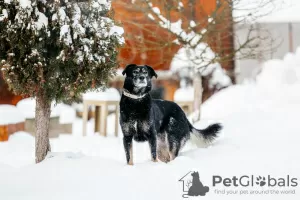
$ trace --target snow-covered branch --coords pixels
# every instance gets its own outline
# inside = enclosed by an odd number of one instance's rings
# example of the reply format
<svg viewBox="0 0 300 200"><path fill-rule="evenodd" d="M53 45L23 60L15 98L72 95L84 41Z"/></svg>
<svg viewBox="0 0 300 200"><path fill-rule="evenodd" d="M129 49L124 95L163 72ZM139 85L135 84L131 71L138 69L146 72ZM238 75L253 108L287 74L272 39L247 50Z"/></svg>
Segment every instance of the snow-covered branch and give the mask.
<svg viewBox="0 0 300 200"><path fill-rule="evenodd" d="M175 22L171 22L171 20L162 15L160 9L157 7L153 6L153 5L150 0L145 0L149 10L148 17L150 19L155 22L162 28L166 29L174 35L176 36L176 42L181 41L179 42L192 47L192 48L196 46L201 42L202 36L202 32L198 33L192 30L195 26L197 26L194 20L190 20L189 24L190 28L186 31L182 26L182 19L177 19L179 20ZM178 5L179 7L183 7L183 5L181 1Z"/></svg>

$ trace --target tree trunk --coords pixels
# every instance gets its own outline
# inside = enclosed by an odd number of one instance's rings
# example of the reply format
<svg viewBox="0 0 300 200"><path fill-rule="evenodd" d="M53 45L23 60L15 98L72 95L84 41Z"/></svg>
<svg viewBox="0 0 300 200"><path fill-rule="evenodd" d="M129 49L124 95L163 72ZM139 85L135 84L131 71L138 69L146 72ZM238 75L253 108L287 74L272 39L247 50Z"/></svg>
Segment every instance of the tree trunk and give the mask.
<svg viewBox="0 0 300 200"><path fill-rule="evenodd" d="M50 150L49 131L50 116L51 110L51 102L48 101L43 94L39 94L36 98L36 103L35 124L35 132L36 130L35 139L35 149L36 163L38 163L42 161Z"/></svg>
<svg viewBox="0 0 300 200"><path fill-rule="evenodd" d="M194 86L194 110L195 114L193 120L195 122L200 120L201 114L202 95L203 91L202 84L202 79L201 74L200 72L196 72L194 76L193 84Z"/></svg>

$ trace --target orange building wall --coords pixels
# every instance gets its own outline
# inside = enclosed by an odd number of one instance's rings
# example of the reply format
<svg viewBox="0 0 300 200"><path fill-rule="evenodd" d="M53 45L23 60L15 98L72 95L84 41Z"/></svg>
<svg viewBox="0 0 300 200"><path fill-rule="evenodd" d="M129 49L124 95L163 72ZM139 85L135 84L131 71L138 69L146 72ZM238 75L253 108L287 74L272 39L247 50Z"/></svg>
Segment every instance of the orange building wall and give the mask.
<svg viewBox="0 0 300 200"><path fill-rule="evenodd" d="M4 80L3 79L1 71L0 74L0 104L11 104L16 105L22 98L19 96L14 95L11 91L8 90L8 87Z"/></svg>

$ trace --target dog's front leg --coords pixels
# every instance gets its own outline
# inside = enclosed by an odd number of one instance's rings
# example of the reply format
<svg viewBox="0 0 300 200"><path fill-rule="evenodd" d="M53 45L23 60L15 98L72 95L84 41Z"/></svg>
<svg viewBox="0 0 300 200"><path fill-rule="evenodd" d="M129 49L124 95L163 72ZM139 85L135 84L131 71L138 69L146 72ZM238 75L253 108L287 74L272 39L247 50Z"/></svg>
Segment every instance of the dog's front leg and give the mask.
<svg viewBox="0 0 300 200"><path fill-rule="evenodd" d="M151 138L150 136L148 140L149 143L151 155L151 158L153 162L158 162L157 157L157 141L156 136L154 133L152 136L151 134Z"/></svg>
<svg viewBox="0 0 300 200"><path fill-rule="evenodd" d="M129 165L133 165L133 158L132 143L133 136L129 135L131 136L124 136L123 141L126 156L127 164Z"/></svg>

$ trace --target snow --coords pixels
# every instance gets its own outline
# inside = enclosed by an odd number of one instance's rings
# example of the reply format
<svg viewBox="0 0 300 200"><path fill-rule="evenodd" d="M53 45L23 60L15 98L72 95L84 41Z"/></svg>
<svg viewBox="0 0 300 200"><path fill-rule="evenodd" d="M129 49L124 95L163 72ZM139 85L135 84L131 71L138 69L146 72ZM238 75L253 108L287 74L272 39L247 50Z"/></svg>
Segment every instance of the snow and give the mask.
<svg viewBox="0 0 300 200"><path fill-rule="evenodd" d="M156 14L160 14L160 9L158 7L154 7L152 8L153 12L155 12Z"/></svg>
<svg viewBox="0 0 300 200"><path fill-rule="evenodd" d="M148 16L151 20L155 20L154 16L153 15L149 13Z"/></svg>
<svg viewBox="0 0 300 200"><path fill-rule="evenodd" d="M289 83L285 75L277 77L277 70L284 74L291 69L297 71L299 65L286 65L295 60L297 55L288 55L278 64L278 60L266 62L256 83L231 86L217 93L204 103L202 107L201 120L194 125L198 128L203 128L212 123L221 122L224 128L219 139L208 148L197 148L189 142L176 159L167 164L161 162L155 163L151 162L149 148L147 143L133 143L134 166L126 166L121 132L119 137L113 137L114 121L114 115L108 116L108 137L103 137L92 133L93 120L88 121L88 137L81 136L82 120L76 118L73 123L73 135L61 135L50 140L52 151L42 163L34 165L34 138L25 132L19 132L11 135L8 142L0 143L0 199L11 200L23 199L27 200L70 199L74 200L86 198L91 199L100 199L160 200L171 199L178 200L182 199L182 184L178 180L190 171L198 171L203 184L209 186L210 190L203 199L216 200L220 199L229 200L280 200L284 199L296 200L300 198L299 186L295 187L270 187L266 186L242 187L212 185L212 176L217 175L227 178L246 176L283 177L289 176L298 178L297 182L299 183L300 172L299 147L300 139L299 132L300 94L299 79ZM243 190L255 190L259 191L276 190L295 190L295 194L269 194L243 195L238 193ZM232 195L224 195L215 193L215 189L222 190L237 190L238 194ZM277 90L272 90L274 86L269 84L269 80L273 81ZM272 79L275 73L277 78ZM201 199L197 197L190 199Z"/></svg>
<svg viewBox="0 0 300 200"><path fill-rule="evenodd" d="M61 27L60 34L60 39L64 41L66 45L71 45L72 43L72 38L70 32L70 26L68 25L64 25Z"/></svg>
<svg viewBox="0 0 300 200"><path fill-rule="evenodd" d="M179 88L175 91L174 96L174 100L175 102L186 101L194 101L194 88L190 86L189 87L183 88Z"/></svg>
<svg viewBox="0 0 300 200"><path fill-rule="evenodd" d="M120 101L121 97L120 93L119 92L116 88L109 88L104 91L89 91L83 94L83 99L86 100L90 100L107 101ZM109 111L113 111L116 109L115 106L111 105L109 105L108 108ZM83 108L81 105L77 105L77 109L79 110L83 110Z"/></svg>
<svg viewBox="0 0 300 200"><path fill-rule="evenodd" d="M289 54L287 54L284 59L285 60L271 60L267 62L264 63L263 66L261 73L257 76L257 84L261 86L261 88L265 88L268 92L278 92L279 90L283 90L300 88L300 63L295 63L295 58L288 56L293 56Z"/></svg>
<svg viewBox="0 0 300 200"><path fill-rule="evenodd" d="M60 117L59 119L59 123L62 124L69 124L73 123L76 117L76 110L71 106L64 104L58 104L57 106L56 104L56 109L59 109L60 112L59 117Z"/></svg>
<svg viewBox="0 0 300 200"><path fill-rule="evenodd" d="M25 120L25 118L23 116L15 106L3 104L0 104L0 125L16 124L17 123L24 122Z"/></svg>
<svg viewBox="0 0 300 200"><path fill-rule="evenodd" d="M72 123L74 120L76 116L76 112L71 106L64 104L55 104L54 101L51 105L51 117L59 117L60 122L61 124L65 124ZM29 98L24 99L20 100L16 106L18 110L18 113L20 113L27 119L34 119L35 117L36 102L35 99Z"/></svg>
<svg viewBox="0 0 300 200"><path fill-rule="evenodd" d="M112 35L117 34L115 35L119 35L119 36L124 34L124 30L123 27L118 26L114 25L115 26L111 27L109 34ZM125 40L124 37L118 37L118 40L120 44L125 44Z"/></svg>
<svg viewBox="0 0 300 200"><path fill-rule="evenodd" d="M110 33L111 35L115 33L119 34L120 35L124 34L124 30L123 27L117 26L116 25L114 26L110 29Z"/></svg>
<svg viewBox="0 0 300 200"><path fill-rule="evenodd" d="M197 26L195 22L196 21L191 20L193 21L190 21L190 27L196 27Z"/></svg>
<svg viewBox="0 0 300 200"><path fill-rule="evenodd" d="M39 12L37 12L38 17L38 21L36 23L38 31L39 30L43 28L43 27L47 27L48 25L48 19L43 13Z"/></svg>
<svg viewBox="0 0 300 200"><path fill-rule="evenodd" d="M16 106L18 109L26 119L31 119L35 118L35 113L36 103L35 99L29 98L25 98L27 99L22 99L22 100L18 102ZM58 116L56 110L51 109L51 117Z"/></svg>
<svg viewBox="0 0 300 200"><path fill-rule="evenodd" d="M226 87L232 84L231 80L224 70L222 68L220 64L216 62L211 62L216 58L216 54L212 50L206 43L199 43L193 50L189 47L184 47L180 48L171 61L170 70L175 72L179 72L187 68L192 69L190 70L194 71L199 70L202 76L206 76L210 75L212 76L210 80L209 85L211 88L215 87L219 89Z"/></svg>
<svg viewBox="0 0 300 200"><path fill-rule="evenodd" d="M104 91L97 91L87 92L84 94L83 95L83 99L86 100L93 100L110 101L119 101L121 97L120 94L117 89L113 88L109 88Z"/></svg>
<svg viewBox="0 0 300 200"><path fill-rule="evenodd" d="M298 47L295 52L296 53L288 53L284 56L283 60L286 64L286 65L297 68L298 69L300 65L300 47Z"/></svg>
<svg viewBox="0 0 300 200"><path fill-rule="evenodd" d="M2 11L2 15L0 15L0 21L1 21L6 18L8 17L8 13L6 9L3 9Z"/></svg>
<svg viewBox="0 0 300 200"><path fill-rule="evenodd" d="M58 12L57 16L59 16L59 20L64 21L65 21L66 17L67 17L65 12L64 8L60 8Z"/></svg>
<svg viewBox="0 0 300 200"><path fill-rule="evenodd" d="M211 71L207 73L205 72L208 71L203 69L208 67L205 67L210 64L210 63L216 56L214 52L211 49L206 43L200 43L193 49L189 47L185 47L180 48L173 58L170 66L170 70L175 71L179 70L180 68L189 67L194 67L202 70L204 74L202 75L208 75Z"/></svg>
<svg viewBox="0 0 300 200"><path fill-rule="evenodd" d="M100 5L107 5L108 3L108 1L106 0L96 0L92 2L92 7L95 8L100 8Z"/></svg>
<svg viewBox="0 0 300 200"><path fill-rule="evenodd" d="M22 7L23 8L27 8L31 7L31 1L29 0L19 0L21 8Z"/></svg>
<svg viewBox="0 0 300 200"><path fill-rule="evenodd" d="M299 177L299 171L300 163L298 157L300 139L299 134L298 118L300 109L300 101L289 104L287 102L294 99L286 99L285 104L279 105L266 103L266 101L282 101L275 96L266 96L264 92L258 90L260 86L255 84L234 86L224 89L203 105L203 120L195 126L202 128L213 122L222 122L224 126L223 136L213 145L209 148L196 148L189 143L179 157L170 163L151 163L148 144L142 143L134 143L133 148L135 166L126 166L122 143L122 137L114 138L110 131L107 138L95 135L84 137L77 135L63 135L50 141L54 153L49 154L44 162L34 165L34 138L23 132L16 133L10 137L8 142L0 143L0 164L1 172L0 186L1 190L0 198L12 200L21 198L33 200L42 198L46 200L61 198L75 200L85 198L96 199L100 197L104 199L128 199L132 200L169 199L182 200L182 185L178 180L191 170L199 171L201 181L210 187L210 191L205 198L213 200L222 199L234 199L281 200L285 198L291 200L298 200L300 194L297 187L295 195L222 195L214 193L214 189L225 189L221 186L213 188L211 181L213 175L227 177L247 175L284 177L288 174L293 177ZM75 131L79 134L81 120L77 119ZM225 187L234 190L251 189L253 188ZM109 118L109 128L113 127L113 119ZM278 187L265 187L262 189L283 189ZM257 185L253 189L262 190Z"/></svg>
<svg viewBox="0 0 300 200"><path fill-rule="evenodd" d="M80 35L80 36L85 34L85 30L80 23L81 15L81 11L78 5L76 3L74 6L74 15L72 19L73 19L73 22L72 26L73 26L75 31L74 32L74 39L77 39L78 36Z"/></svg>
<svg viewBox="0 0 300 200"><path fill-rule="evenodd" d="M210 80L209 81L209 87L213 88L215 85L216 89L221 89L221 88L230 86L232 83L231 79L229 77L226 73L224 69L222 69L221 65L217 63L217 65L212 73L212 76Z"/></svg>
<svg viewBox="0 0 300 200"><path fill-rule="evenodd" d="M267 113L277 111L283 112L287 108L292 109L294 106L296 110L300 109L297 105L300 104L300 94L296 91L300 91L300 63L296 54L291 53L287 53L283 60L273 59L263 63L262 68L256 79L256 83L248 83L244 85L240 85L232 86L225 90L219 92L213 96L209 100L205 102L202 109L204 118L218 117L219 118L227 118L233 113L238 113L242 111L251 113L260 112ZM222 98L222 103L218 104L217 102L221 101ZM252 103L245 104L245 101ZM299 53L299 48L295 51Z"/></svg>

